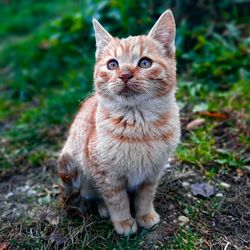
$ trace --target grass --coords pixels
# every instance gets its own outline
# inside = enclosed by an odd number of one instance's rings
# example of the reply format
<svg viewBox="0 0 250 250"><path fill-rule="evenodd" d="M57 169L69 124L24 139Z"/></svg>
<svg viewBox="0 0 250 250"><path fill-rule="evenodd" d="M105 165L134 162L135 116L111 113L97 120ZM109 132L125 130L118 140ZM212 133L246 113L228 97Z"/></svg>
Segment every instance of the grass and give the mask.
<svg viewBox="0 0 250 250"><path fill-rule="evenodd" d="M189 229L186 229L180 228L177 233L174 241L173 244L170 249L179 249L188 250L199 249L202 247L203 243L203 241L202 236L195 232Z"/></svg>
<svg viewBox="0 0 250 250"><path fill-rule="evenodd" d="M27 0L23 1L14 1L11 3L2 3L1 15L0 20L2 24L0 32L0 39L8 39L13 36L23 37L32 33L36 28L41 26L46 22L53 19L58 16L59 17L64 14L65 11L74 13L75 11L79 10L80 5L80 1L71 1L73 2L64 1L64 4L57 0L45 3L44 1L38 0L34 5L32 0ZM8 23L5 19L9 19Z"/></svg>
<svg viewBox="0 0 250 250"><path fill-rule="evenodd" d="M225 247L227 238L232 247L244 249L248 201L246 186L250 160L249 101L250 97L249 78L249 57L250 43L243 30L249 27L243 16L233 24L226 18L217 23L207 19L212 26L208 29L205 21L199 26L190 27L184 20L178 23L177 37L178 85L177 98L181 108L182 126L182 141L177 150L175 160L176 167L168 180L164 179L156 197L156 206L162 217L162 223L153 230L142 230L135 236L121 238L116 235L110 222L101 219L94 213L89 213L80 218L67 217L62 213L58 199L58 188L55 167L58 153L65 138L71 121L80 103L92 90L92 75L95 48L91 23L91 14L101 19L110 31L121 36L140 33L149 29L153 22L157 13L166 8L165 3L160 1L159 8L152 3L148 6L147 1L136 4L132 1L127 1L126 5L113 1L38 1L24 0L20 1L6 1L1 8L0 47L0 97L0 187L3 191L0 197L0 211L3 215L0 222L0 243L7 242L11 249L54 249L62 245L70 249L208 249L212 246ZM223 196L203 200L195 197L181 184L185 181L191 183L206 181L215 186ZM202 125L188 129L187 125L197 119L205 119ZM189 224L182 226L178 221L178 217L183 214L189 218ZM228 183L232 187L229 191L219 186L222 181ZM29 192L23 196L23 190L28 187ZM132 14L127 16L128 8Z"/></svg>

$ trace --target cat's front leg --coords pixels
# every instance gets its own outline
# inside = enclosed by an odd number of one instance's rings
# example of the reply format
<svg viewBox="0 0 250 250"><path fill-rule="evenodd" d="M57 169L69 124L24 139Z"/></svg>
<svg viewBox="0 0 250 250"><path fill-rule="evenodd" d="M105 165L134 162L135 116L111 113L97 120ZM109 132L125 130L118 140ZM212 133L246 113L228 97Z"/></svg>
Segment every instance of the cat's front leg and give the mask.
<svg viewBox="0 0 250 250"><path fill-rule="evenodd" d="M137 226L136 222L132 216L131 215L128 195L125 186L125 184L120 182L116 181L112 178L113 179L110 179L109 183L99 183L102 185L98 185L101 193L106 205L107 205L112 222L115 228L117 233L123 235L127 235L135 233L137 230ZM104 179L108 179L107 177Z"/></svg>
<svg viewBox="0 0 250 250"><path fill-rule="evenodd" d="M136 194L135 200L136 220L140 226L146 228L150 228L156 224L160 222L160 218L158 214L155 210L153 204L154 197L158 182L158 180L147 180L141 185L139 187Z"/></svg>

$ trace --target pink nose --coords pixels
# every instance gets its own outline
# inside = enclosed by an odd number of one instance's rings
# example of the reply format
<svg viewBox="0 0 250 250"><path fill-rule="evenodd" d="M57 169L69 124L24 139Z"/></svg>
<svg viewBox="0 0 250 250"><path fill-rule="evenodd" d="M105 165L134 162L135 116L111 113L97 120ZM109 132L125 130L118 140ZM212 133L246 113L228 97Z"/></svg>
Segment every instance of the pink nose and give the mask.
<svg viewBox="0 0 250 250"><path fill-rule="evenodd" d="M121 73L119 76L120 79L125 83L127 83L129 79L131 79L133 77L132 73L128 72L124 73Z"/></svg>

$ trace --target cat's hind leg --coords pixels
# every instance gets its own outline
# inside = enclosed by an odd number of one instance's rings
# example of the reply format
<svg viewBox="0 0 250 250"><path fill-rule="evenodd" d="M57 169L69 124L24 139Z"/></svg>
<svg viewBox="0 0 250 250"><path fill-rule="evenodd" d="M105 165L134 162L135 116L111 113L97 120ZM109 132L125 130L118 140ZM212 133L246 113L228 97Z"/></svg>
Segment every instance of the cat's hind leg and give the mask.
<svg viewBox="0 0 250 250"><path fill-rule="evenodd" d="M83 200L81 200L81 179L80 172L73 158L68 154L66 153L60 156L58 163L58 174L61 180L61 186L60 184L61 194L62 206L65 211L70 214L78 214L82 212L83 212L84 208Z"/></svg>

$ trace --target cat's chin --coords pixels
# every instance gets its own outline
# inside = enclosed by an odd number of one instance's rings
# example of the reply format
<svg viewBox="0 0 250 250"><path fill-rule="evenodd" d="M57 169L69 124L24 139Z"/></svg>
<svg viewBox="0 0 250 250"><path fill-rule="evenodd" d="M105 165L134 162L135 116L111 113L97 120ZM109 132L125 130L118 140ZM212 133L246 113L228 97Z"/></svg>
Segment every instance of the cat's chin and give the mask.
<svg viewBox="0 0 250 250"><path fill-rule="evenodd" d="M135 98L135 96L140 95L140 93L132 91L133 90L124 89L118 93L118 96L121 96L127 98Z"/></svg>
<svg viewBox="0 0 250 250"><path fill-rule="evenodd" d="M127 94L117 95L114 97L115 101L122 105L129 106L133 106L137 105L146 101L148 101L148 96L143 94L135 93L125 93Z"/></svg>

